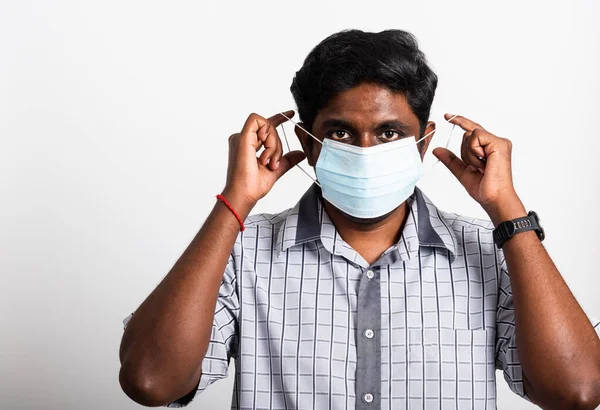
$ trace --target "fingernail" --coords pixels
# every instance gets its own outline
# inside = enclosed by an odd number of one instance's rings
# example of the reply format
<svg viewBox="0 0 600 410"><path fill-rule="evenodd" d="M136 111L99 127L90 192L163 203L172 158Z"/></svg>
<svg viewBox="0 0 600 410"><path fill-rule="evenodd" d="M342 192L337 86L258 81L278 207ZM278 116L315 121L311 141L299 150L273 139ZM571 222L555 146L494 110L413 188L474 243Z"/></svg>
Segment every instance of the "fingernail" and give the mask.
<svg viewBox="0 0 600 410"><path fill-rule="evenodd" d="M477 168L478 171L483 174L484 172L482 168Z"/></svg>

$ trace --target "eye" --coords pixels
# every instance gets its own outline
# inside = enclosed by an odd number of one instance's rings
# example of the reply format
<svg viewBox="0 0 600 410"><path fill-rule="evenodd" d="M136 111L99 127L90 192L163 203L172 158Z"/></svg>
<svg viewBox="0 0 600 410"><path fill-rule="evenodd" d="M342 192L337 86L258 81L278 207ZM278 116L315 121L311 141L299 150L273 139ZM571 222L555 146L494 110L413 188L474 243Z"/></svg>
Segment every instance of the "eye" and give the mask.
<svg viewBox="0 0 600 410"><path fill-rule="evenodd" d="M388 141L395 140L393 139L397 139L402 135L396 131L392 130L385 130L381 135L382 139Z"/></svg>
<svg viewBox="0 0 600 410"><path fill-rule="evenodd" d="M346 131L342 130L334 130L326 132L327 136L335 140L343 140L349 137L349 135Z"/></svg>

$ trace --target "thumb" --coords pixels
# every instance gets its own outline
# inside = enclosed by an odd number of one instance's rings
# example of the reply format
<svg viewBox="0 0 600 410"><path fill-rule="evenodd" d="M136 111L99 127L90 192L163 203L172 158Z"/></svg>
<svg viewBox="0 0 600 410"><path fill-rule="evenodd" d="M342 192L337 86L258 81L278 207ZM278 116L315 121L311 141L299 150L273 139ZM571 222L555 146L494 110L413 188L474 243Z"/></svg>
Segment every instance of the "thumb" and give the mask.
<svg viewBox="0 0 600 410"><path fill-rule="evenodd" d="M451 151L445 148L440 147L436 147L432 152L436 158L437 157L446 167L449 167L450 162L451 162L454 155Z"/></svg>
<svg viewBox="0 0 600 410"><path fill-rule="evenodd" d="M439 147L435 149L434 148L433 153L451 172L460 182L464 184L463 178L465 175L465 170L467 169L467 165L451 151L444 148Z"/></svg>
<svg viewBox="0 0 600 410"><path fill-rule="evenodd" d="M281 161L280 159L279 165L275 171L278 179L286 173L292 168L306 158L306 156L304 152L300 150L295 150L289 152L282 156Z"/></svg>
<svg viewBox="0 0 600 410"><path fill-rule="evenodd" d="M443 163L458 180L467 190L468 192L481 180L482 176L473 165L467 166L462 159L458 158L452 151L438 147L433 152L436 157Z"/></svg>

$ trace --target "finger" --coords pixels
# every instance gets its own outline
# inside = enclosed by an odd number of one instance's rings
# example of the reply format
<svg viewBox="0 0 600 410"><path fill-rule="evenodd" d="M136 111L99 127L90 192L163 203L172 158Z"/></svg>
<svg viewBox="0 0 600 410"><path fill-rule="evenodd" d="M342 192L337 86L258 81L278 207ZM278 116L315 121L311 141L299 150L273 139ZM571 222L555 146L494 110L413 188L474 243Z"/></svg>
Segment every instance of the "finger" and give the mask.
<svg viewBox="0 0 600 410"><path fill-rule="evenodd" d="M482 126L467 118L462 116L458 115L453 118L452 119L453 115L448 113L444 115L445 119L451 123L460 126L464 130L468 132L472 131L477 128L483 129Z"/></svg>
<svg viewBox="0 0 600 410"><path fill-rule="evenodd" d="M269 125L269 122L263 117L255 113L251 113L247 119L243 127L241 132L242 136L247 136L252 134L256 135L261 127L265 125Z"/></svg>
<svg viewBox="0 0 600 410"><path fill-rule="evenodd" d="M465 133L461 147L461 157L464 162L468 165L472 165L476 168L485 168L485 161L481 158L485 158L485 152L483 148L479 143L478 137L476 137L478 129L473 132L469 132Z"/></svg>
<svg viewBox="0 0 600 410"><path fill-rule="evenodd" d="M288 118L292 118L295 114L294 110L289 110L282 113L286 115L282 115L281 113L278 113L269 118L268 121L273 127L276 127L289 120L288 119Z"/></svg>
<svg viewBox="0 0 600 410"><path fill-rule="evenodd" d="M304 152L300 150L295 150L289 152L282 156L281 161L280 159L279 165L275 171L277 175L277 178L280 178L282 176L292 168L306 158L306 156Z"/></svg>
<svg viewBox="0 0 600 410"><path fill-rule="evenodd" d="M228 141L231 145L232 144L239 138L240 134L239 133L235 133L231 135L230 135L228 139Z"/></svg>
<svg viewBox="0 0 600 410"><path fill-rule="evenodd" d="M276 142L277 146L270 160L269 161L269 166L272 170L276 170L279 164L278 164L283 154L283 148L281 140L278 135L277 131L274 129L277 134Z"/></svg>
<svg viewBox="0 0 600 410"><path fill-rule="evenodd" d="M278 143L278 150L276 153L274 165L275 169L279 166L279 163L283 155L283 144L281 138L280 139L278 135L277 141Z"/></svg>
<svg viewBox="0 0 600 410"><path fill-rule="evenodd" d="M256 141L251 141L255 146L255 150L259 151L266 141L266 137L270 134L271 130L288 120L286 116L291 118L294 114L293 109L288 111L284 112L285 116L280 113L273 116L267 119L255 113L250 114L246 121L242 130L241 134L246 136L246 137L254 135L257 137L260 142Z"/></svg>
<svg viewBox="0 0 600 410"><path fill-rule="evenodd" d="M479 160L485 163L487 157L484 145L483 145L486 140L485 136L488 132L480 128L476 128L471 134L470 138L467 142L467 146L470 152L472 152L477 158Z"/></svg>
<svg viewBox="0 0 600 410"><path fill-rule="evenodd" d="M462 185L466 187L470 186L476 182L477 178L481 178L480 174L475 167L466 164L452 152L450 150L439 147L434 149L433 153L450 171L459 181Z"/></svg>
<svg viewBox="0 0 600 410"><path fill-rule="evenodd" d="M482 157L485 163L491 156L507 151L510 157L510 141L496 136L482 129L476 129L473 133L471 142L469 142L471 149L475 151L476 155Z"/></svg>
<svg viewBox="0 0 600 410"><path fill-rule="evenodd" d="M275 128L269 125L269 130L267 133L263 144L265 148L263 152L260 157L261 164L265 166L270 163L272 170L275 163L274 158L281 158L281 152L282 146L277 132Z"/></svg>
<svg viewBox="0 0 600 410"><path fill-rule="evenodd" d="M272 128L271 124L267 122L265 122L259 129L257 133L257 137L259 141L260 142L256 144L256 151L259 151L261 147L265 144L266 139Z"/></svg>

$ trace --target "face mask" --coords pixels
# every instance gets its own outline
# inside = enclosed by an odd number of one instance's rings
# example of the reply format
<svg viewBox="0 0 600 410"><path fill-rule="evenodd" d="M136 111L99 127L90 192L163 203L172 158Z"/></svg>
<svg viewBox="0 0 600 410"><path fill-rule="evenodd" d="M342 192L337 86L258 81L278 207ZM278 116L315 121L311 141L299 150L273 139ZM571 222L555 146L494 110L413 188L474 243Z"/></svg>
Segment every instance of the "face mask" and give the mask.
<svg viewBox="0 0 600 410"><path fill-rule="evenodd" d="M341 211L358 218L374 218L385 214L396 208L411 195L419 179L425 174L423 165L417 144L435 131L430 132L418 141L412 136L366 148L359 147L327 138L321 141L282 113L281 114L317 141L323 145L315 167L317 180L311 177L305 170L298 166L308 176L321 187L323 197ZM283 126L282 128L289 150L289 144ZM453 126L445 147L449 144ZM438 163L437 159L430 169Z"/></svg>

